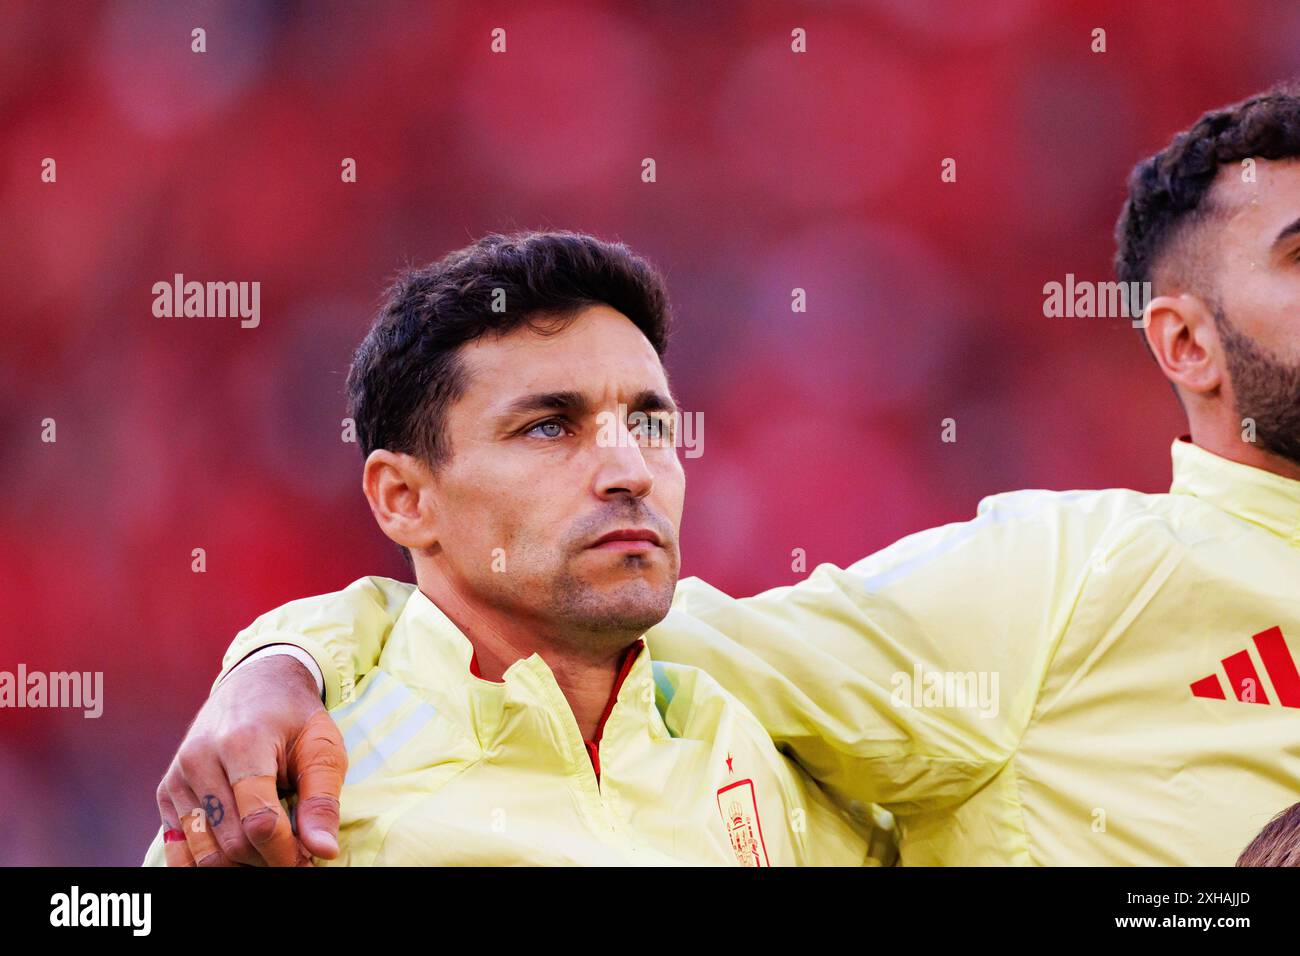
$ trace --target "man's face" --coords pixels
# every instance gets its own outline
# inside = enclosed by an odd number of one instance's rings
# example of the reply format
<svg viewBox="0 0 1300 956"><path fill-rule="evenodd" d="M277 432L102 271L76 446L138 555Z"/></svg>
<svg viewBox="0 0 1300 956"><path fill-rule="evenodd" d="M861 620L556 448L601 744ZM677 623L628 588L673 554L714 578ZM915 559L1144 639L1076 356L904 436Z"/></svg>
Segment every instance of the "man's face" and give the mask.
<svg viewBox="0 0 1300 956"><path fill-rule="evenodd" d="M437 536L434 563L464 598L487 603L554 632L637 635L662 619L669 609L679 570L678 530L683 506L685 477L669 432L650 442L647 429L628 432L628 416L637 411L666 424L675 410L661 362L648 340L623 314L603 305L583 309L566 327L544 334L525 326L501 337L483 337L460 351L468 385L447 412L445 426L451 454L433 477ZM610 533L654 539L600 541Z"/></svg>
<svg viewBox="0 0 1300 956"><path fill-rule="evenodd" d="M1206 240L1219 243L1216 281L1220 335L1225 351L1229 384L1239 417L1254 419L1258 444L1283 457L1300 464L1300 160L1255 160L1256 182L1243 182L1239 164L1222 169L1213 188L1215 201L1223 204L1227 214L1220 231Z"/></svg>

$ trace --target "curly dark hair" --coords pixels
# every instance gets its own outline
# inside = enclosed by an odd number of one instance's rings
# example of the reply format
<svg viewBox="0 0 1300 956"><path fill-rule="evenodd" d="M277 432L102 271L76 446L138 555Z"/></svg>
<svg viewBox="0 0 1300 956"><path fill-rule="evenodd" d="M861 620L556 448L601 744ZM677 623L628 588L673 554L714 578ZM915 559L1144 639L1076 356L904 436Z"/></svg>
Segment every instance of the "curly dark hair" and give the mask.
<svg viewBox="0 0 1300 956"><path fill-rule="evenodd" d="M1289 81L1230 106L1205 113L1192 127L1176 135L1166 149L1138 163L1129 177L1129 194L1116 227L1117 251L1114 264L1120 282L1151 282L1155 286L1155 271L1180 235L1204 221L1213 211L1206 199L1220 167L1250 158L1273 160L1300 156L1300 87Z"/></svg>
<svg viewBox="0 0 1300 956"><path fill-rule="evenodd" d="M430 265L401 273L389 290L374 323L356 351L347 380L349 405L363 457L378 448L413 454L435 468L451 453L443 428L447 408L463 393L467 380L458 355L462 346L483 336L505 334L527 323L542 332L555 332L584 307L603 303L629 317L661 356L666 350L671 315L663 279L656 269L625 246L580 233L563 231L488 235Z"/></svg>

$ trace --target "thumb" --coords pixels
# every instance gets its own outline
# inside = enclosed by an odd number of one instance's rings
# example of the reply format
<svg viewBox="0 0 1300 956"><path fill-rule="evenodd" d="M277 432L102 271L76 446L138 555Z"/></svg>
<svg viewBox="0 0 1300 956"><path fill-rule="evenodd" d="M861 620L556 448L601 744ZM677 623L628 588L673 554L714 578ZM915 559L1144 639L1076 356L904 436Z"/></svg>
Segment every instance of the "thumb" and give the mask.
<svg viewBox="0 0 1300 956"><path fill-rule="evenodd" d="M321 710L308 720L288 753L286 770L291 784L298 794L295 816L299 839L312 854L323 859L332 859L338 856L339 799L348 764L347 754L341 734L327 711Z"/></svg>

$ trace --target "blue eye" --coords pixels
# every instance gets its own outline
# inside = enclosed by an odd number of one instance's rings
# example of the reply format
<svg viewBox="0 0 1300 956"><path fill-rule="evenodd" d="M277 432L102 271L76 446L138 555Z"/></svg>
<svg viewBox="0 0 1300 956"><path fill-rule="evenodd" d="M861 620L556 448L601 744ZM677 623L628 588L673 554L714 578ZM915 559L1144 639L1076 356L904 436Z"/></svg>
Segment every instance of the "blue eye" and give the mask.
<svg viewBox="0 0 1300 956"><path fill-rule="evenodd" d="M564 429L563 423L555 419L551 419L537 424L528 429L527 434L532 435L546 429L537 436L550 439L563 437Z"/></svg>
<svg viewBox="0 0 1300 956"><path fill-rule="evenodd" d="M673 435L673 423L671 417L655 414L641 419L634 424L631 430L641 440L657 445L671 442Z"/></svg>

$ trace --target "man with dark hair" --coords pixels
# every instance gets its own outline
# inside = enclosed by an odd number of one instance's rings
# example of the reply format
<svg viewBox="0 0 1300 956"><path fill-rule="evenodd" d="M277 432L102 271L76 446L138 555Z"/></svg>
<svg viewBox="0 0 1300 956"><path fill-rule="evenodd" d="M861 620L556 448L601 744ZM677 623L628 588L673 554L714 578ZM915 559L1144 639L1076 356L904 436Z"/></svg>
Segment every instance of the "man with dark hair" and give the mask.
<svg viewBox="0 0 1300 956"><path fill-rule="evenodd" d="M651 661L641 637L669 611L678 571L677 539L686 482L673 442L676 407L659 357L666 346L668 307L659 275L625 247L569 232L489 237L400 279L355 355L347 387L364 456L363 489L377 523L410 557L418 587L405 589L382 654L350 694L285 749L310 770L300 827L342 787L340 845L316 850L342 864L862 864L869 861L875 818L866 810L853 821L776 748L753 717L702 671ZM278 805L276 762L243 755L206 768L183 747L163 801L164 830L149 852L149 863L210 862L243 834L265 859L284 863L305 862ZM301 631L317 598L287 608ZM345 599L374 588L365 578L343 592ZM241 689L231 705L257 706Z"/></svg>
<svg viewBox="0 0 1300 956"><path fill-rule="evenodd" d="M462 396L466 385L463 346L480 338L507 333L540 317L571 317L578 308L603 304L626 316L661 356L666 349L671 313L661 278L649 264L622 245L605 243L591 236L566 231L512 236L491 234L429 266L404 272L387 294L384 308L355 354L347 381L349 406L363 456L378 448L414 455L435 469L448 458L449 448L444 426L446 410ZM673 409L657 407L643 410L664 414Z"/></svg>
<svg viewBox="0 0 1300 956"><path fill-rule="evenodd" d="M657 659L685 662L705 670L747 705L774 740L842 803L877 802L897 818L904 864L1230 864L1259 828L1300 793L1300 669L1300 198L1300 99L1281 89L1210 114L1136 169L1119 229L1119 278L1152 282L1156 295L1145 308L1144 340L1186 409L1191 434L1173 442L1174 481L1167 495L1125 490L1012 492L982 500L975 519L915 534L844 569L824 564L797 585L736 600L693 578L680 582L670 614L645 635ZM312 667L328 704L351 694L350 680L372 667L389 638L390 607L409 586L373 578L368 592L317 598L310 614L274 612L237 636L225 659L226 673L252 652L277 654L278 660L240 668L229 680L258 688L256 667L278 667L294 693L260 705L270 727L303 727L322 709L310 696ZM220 721L229 708L211 700L198 719ZM196 748L199 759L218 763L227 747ZM286 738L268 730L262 745L282 748Z"/></svg>
<svg viewBox="0 0 1300 956"><path fill-rule="evenodd" d="M356 353L347 381L348 397L363 455L377 448L419 455L436 467L448 454L443 425L445 410L461 396L466 385L461 347L477 339L509 332L542 316L571 316L581 307L604 304L628 318L661 357L666 350L671 313L660 275L649 264L622 245L603 242L592 236L565 231L506 236L493 233L429 266L404 272L387 294L385 307Z"/></svg>
<svg viewBox="0 0 1300 956"><path fill-rule="evenodd" d="M1194 442L1210 451L1291 477L1300 477L1300 327L1295 318L1300 295L1300 210L1293 206L1295 166L1300 153L1300 90L1287 84L1205 116L1158 154L1137 165L1130 179L1130 194L1118 223L1115 268L1122 283L1148 283L1161 300L1148 315L1158 323L1144 338L1188 412ZM1213 349L1222 359L1211 371L1223 379L1218 388L1203 388L1205 349Z"/></svg>

